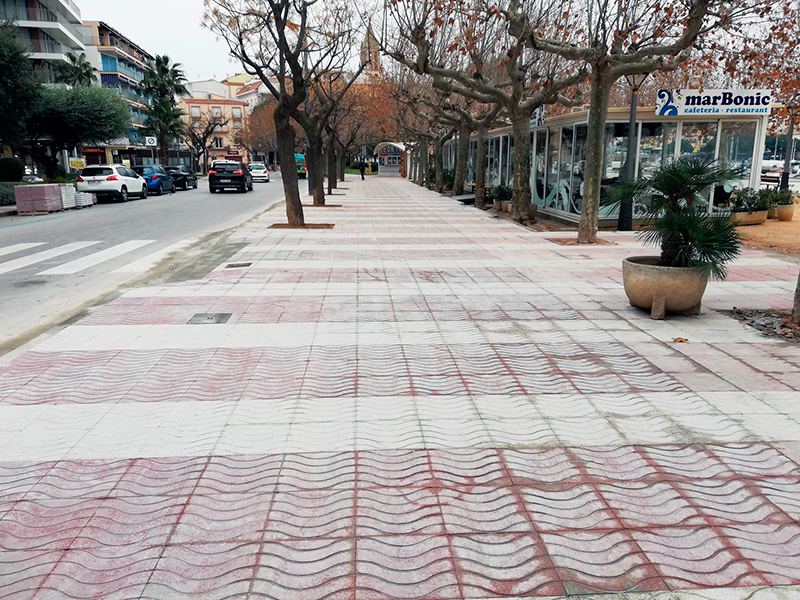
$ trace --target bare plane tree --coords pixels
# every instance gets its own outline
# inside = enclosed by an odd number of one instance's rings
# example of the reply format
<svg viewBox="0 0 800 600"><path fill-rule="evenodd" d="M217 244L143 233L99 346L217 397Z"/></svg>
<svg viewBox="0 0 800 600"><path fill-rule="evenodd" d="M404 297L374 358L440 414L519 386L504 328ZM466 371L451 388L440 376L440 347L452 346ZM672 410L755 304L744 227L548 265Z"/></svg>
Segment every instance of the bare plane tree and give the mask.
<svg viewBox="0 0 800 600"><path fill-rule="evenodd" d="M278 145L278 154L286 201L287 219L291 226L304 226L304 219L294 155L296 136L291 119L300 124L308 136L311 147L312 172L315 202L324 204L324 195L321 164L314 164L315 157L321 163L323 130L331 109L322 104L322 110L315 115L306 115L305 106L311 96L313 87L325 79L346 72L354 48L357 29L350 5L343 0L204 0L206 8L205 25L226 41L231 54L241 62L245 71L259 78L277 101L274 114ZM336 98L340 99L350 87L347 83Z"/></svg>

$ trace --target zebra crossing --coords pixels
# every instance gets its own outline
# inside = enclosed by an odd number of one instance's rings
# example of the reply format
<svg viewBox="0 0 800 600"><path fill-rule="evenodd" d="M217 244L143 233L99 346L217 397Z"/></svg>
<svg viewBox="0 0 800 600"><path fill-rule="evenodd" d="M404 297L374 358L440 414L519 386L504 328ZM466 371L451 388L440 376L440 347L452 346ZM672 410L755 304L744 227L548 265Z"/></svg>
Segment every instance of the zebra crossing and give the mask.
<svg viewBox="0 0 800 600"><path fill-rule="evenodd" d="M33 270L47 263L47 268L34 273L38 276L61 276L78 274L99 266L108 266L111 273L118 274L130 274L145 273L162 259L174 252L190 245L194 240L181 240L144 255L137 251L157 246L158 240L131 240L105 247L104 242L97 240L77 241L49 247L47 242L40 242L19 243L0 247L0 276L26 269ZM60 264L52 265L53 259L64 259ZM125 263L120 264L120 259L127 259ZM91 250L87 255L86 250Z"/></svg>

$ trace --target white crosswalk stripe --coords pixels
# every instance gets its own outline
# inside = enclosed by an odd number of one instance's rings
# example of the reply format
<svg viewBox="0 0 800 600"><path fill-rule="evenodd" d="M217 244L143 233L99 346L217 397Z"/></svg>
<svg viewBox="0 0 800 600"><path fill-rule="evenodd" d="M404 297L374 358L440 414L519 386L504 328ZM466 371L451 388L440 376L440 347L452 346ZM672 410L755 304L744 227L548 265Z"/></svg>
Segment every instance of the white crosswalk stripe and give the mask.
<svg viewBox="0 0 800 600"><path fill-rule="evenodd" d="M89 255L50 269L43 271L38 275L63 275L74 274L85 270L107 261L123 255L127 253L155 242L157 240L131 240Z"/></svg>
<svg viewBox="0 0 800 600"><path fill-rule="evenodd" d="M71 243L16 259L0 263L0 274L4 274L69 253L100 243L99 241L82 241Z"/></svg>
<svg viewBox="0 0 800 600"><path fill-rule="evenodd" d="M0 249L0 256L2 256L18 252L40 246L45 244L45 242L39 242L35 243L20 243L5 247Z"/></svg>
<svg viewBox="0 0 800 600"><path fill-rule="evenodd" d="M153 253L113 271L113 273L142 273L146 272L155 265L170 254L186 247L193 243L194 240L182 240Z"/></svg>

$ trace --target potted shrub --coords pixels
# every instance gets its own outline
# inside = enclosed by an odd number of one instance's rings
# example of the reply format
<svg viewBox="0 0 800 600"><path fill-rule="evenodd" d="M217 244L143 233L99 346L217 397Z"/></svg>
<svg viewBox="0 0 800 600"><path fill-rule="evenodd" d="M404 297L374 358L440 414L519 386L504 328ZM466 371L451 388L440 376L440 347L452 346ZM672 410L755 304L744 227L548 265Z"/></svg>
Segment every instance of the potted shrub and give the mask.
<svg viewBox="0 0 800 600"><path fill-rule="evenodd" d="M775 198L777 206L777 216L780 221L791 221L793 218L795 210L795 201L793 192L789 189L780 189L775 194Z"/></svg>
<svg viewBox="0 0 800 600"><path fill-rule="evenodd" d="M508 186L499 186L494 189L494 194L495 206L499 212L503 212L508 213L510 210L510 206L513 195L513 189Z"/></svg>
<svg viewBox="0 0 800 600"><path fill-rule="evenodd" d="M773 202L769 194L763 194L751 188L740 189L735 191L732 197L731 221L738 226L761 224L767 221L768 211Z"/></svg>
<svg viewBox="0 0 800 600"><path fill-rule="evenodd" d="M707 214L707 200L713 188L736 178L739 170L719 166L712 162L689 157L661 167L650 176L636 181L617 184L610 192L609 196L612 203L629 200L645 211L645 229L639 234L647 244L660 247L660 255L628 257L623 262L623 281L625 291L632 305L649 310L653 319L663 319L666 312L680 312L688 314L699 314L703 295L710 275L721 280L726 276L726 264L739 255L741 242L731 219Z"/></svg>

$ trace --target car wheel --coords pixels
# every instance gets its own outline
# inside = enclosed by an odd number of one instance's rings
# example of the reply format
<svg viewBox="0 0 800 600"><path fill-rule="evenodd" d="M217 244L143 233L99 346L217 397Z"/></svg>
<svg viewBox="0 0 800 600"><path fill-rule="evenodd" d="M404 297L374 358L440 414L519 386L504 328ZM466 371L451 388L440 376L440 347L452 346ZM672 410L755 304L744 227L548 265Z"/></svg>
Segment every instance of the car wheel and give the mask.
<svg viewBox="0 0 800 600"><path fill-rule="evenodd" d="M158 191L157 189L157 194L158 196L162 196L164 192L163 185L164 184L159 184Z"/></svg>
<svg viewBox="0 0 800 600"><path fill-rule="evenodd" d="M120 193L121 201L123 202L127 202L128 200L128 192L126 186L122 186Z"/></svg>
<svg viewBox="0 0 800 600"><path fill-rule="evenodd" d="M145 184L142 188L141 196L139 196L143 199L146 199L148 196L148 189L146 185Z"/></svg>
<svg viewBox="0 0 800 600"><path fill-rule="evenodd" d="M183 183L182 189L185 191L186 191L189 189L189 185L188 180L185 180Z"/></svg>

